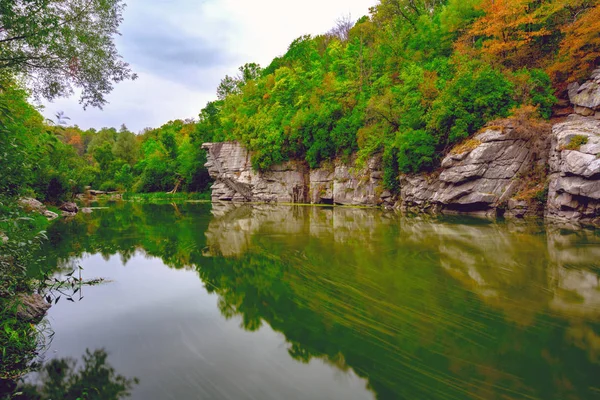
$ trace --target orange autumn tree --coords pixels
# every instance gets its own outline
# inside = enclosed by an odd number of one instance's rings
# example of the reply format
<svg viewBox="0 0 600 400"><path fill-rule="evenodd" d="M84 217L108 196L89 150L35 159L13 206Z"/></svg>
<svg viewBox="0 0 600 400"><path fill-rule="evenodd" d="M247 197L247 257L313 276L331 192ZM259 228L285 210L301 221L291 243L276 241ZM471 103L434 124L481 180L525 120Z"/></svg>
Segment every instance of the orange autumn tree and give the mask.
<svg viewBox="0 0 600 400"><path fill-rule="evenodd" d="M483 0L480 6L485 15L475 21L462 44L469 42L480 48L481 54L491 62L515 68L526 66L531 66L542 57L536 49L535 43L540 41L540 38L551 35L551 31L543 25L545 7L540 7L544 1L536 0Z"/></svg>
<svg viewBox="0 0 600 400"><path fill-rule="evenodd" d="M600 4L587 4L592 2L580 1L580 7L572 10L570 17L560 29L565 38L561 42L555 62L550 65L547 71L559 88L563 89L566 84L580 79L587 78L592 70L600 65ZM573 8L573 2L568 2Z"/></svg>

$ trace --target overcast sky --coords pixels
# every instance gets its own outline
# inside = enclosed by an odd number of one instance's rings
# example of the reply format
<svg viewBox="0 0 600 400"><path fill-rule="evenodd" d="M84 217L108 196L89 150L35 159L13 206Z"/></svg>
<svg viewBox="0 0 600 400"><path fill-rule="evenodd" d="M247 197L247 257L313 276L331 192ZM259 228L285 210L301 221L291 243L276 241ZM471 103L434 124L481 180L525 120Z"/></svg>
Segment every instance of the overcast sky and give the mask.
<svg viewBox="0 0 600 400"><path fill-rule="evenodd" d="M319 34L328 31L339 18L349 15L354 20L368 14L368 10L378 0L251 0L128 0L120 35L116 40L120 53L139 76L138 80L119 83L108 98L109 104L102 110L88 108L85 112L79 104L77 96L45 104L44 115L52 120L58 111L63 111L70 121L84 129L110 126L119 127L124 122L129 129L138 132L146 127L157 127L173 119L195 118L208 101L216 100L216 89L220 81L226 74L235 75L239 66L249 62L256 62L265 68L274 57L284 54L292 40L304 34Z"/></svg>

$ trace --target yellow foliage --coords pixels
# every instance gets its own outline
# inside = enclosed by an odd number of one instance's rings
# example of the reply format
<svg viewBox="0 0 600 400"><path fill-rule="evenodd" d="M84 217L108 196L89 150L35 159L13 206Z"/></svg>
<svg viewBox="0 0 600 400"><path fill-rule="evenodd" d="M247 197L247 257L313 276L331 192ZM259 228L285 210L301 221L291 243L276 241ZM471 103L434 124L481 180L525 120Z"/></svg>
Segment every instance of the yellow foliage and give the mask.
<svg viewBox="0 0 600 400"><path fill-rule="evenodd" d="M550 66L547 71L552 77L555 82L566 84L582 78L587 78L591 70L595 68L600 60L600 4L596 4L585 12L578 15L572 23L564 26L561 30L565 37L560 46L557 61Z"/></svg>
<svg viewBox="0 0 600 400"><path fill-rule="evenodd" d="M481 143L479 140L470 138L464 141L453 148L450 152L452 154L462 154L468 151L471 151L478 147Z"/></svg>
<svg viewBox="0 0 600 400"><path fill-rule="evenodd" d="M551 32L538 24L544 15L539 10L532 7L536 0L484 0L480 6L485 14L474 23L467 35L473 41L479 38L483 38L482 52L493 61L499 61L510 66L522 66L531 64L534 50L530 45L535 38L549 35Z"/></svg>

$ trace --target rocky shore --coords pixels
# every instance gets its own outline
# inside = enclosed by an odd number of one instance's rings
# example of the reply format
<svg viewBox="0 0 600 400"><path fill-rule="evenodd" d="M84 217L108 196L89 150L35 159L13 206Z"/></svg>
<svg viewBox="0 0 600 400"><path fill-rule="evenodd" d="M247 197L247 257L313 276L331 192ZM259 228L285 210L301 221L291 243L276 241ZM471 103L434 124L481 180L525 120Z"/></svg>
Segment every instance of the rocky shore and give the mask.
<svg viewBox="0 0 600 400"><path fill-rule="evenodd" d="M406 211L451 214L461 213L520 218L531 216L543 216L547 219L594 225L600 225L600 69L583 85L570 85L569 92L572 113L565 118L553 121L554 125L513 118L489 126L445 156L439 169L433 173L401 175L399 194L393 194L383 188L383 168L380 156L375 156L358 168L354 162L344 163L338 160L327 163L316 169L309 169L305 163L292 161L276 166L265 172L252 170L249 152L237 142L206 143L202 146L207 152L207 167L211 176L215 181L212 187L212 201L296 203L378 206Z"/></svg>

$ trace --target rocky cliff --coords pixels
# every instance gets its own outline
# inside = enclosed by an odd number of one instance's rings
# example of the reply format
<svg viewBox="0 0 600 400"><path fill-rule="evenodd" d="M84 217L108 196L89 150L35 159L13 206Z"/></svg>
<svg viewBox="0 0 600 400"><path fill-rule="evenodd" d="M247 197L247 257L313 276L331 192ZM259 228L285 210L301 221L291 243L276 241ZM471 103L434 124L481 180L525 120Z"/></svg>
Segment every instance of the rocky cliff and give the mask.
<svg viewBox="0 0 600 400"><path fill-rule="evenodd" d="M300 203L354 205L379 205L391 198L391 193L383 191L381 181L382 177L380 156L370 159L363 168L358 168L339 162L333 162L320 168L311 170L302 162L292 161L276 166L265 172L257 172L252 169L249 152L236 142L225 142L221 143L204 143L203 148L207 151L208 159L206 166L211 176L215 181L212 187L212 201Z"/></svg>
<svg viewBox="0 0 600 400"><path fill-rule="evenodd" d="M236 142L207 143L202 146L208 153L207 169L215 182L212 187L212 201L300 203L378 206L417 212L446 213L463 213L520 218L533 215L544 215L549 219L600 225L600 70L596 70L589 81L582 85L570 85L569 94L575 113L553 125L531 122L519 117L496 123L455 148L443 159L440 169L433 173L400 176L400 191L396 196L384 189L381 156L375 156L359 167L355 162L344 163L338 160L327 163L316 169L310 169L304 162L292 161L276 166L265 172L252 171L249 152Z"/></svg>
<svg viewBox="0 0 600 400"><path fill-rule="evenodd" d="M546 162L549 146L549 137L544 128L532 129L532 127L519 125L516 121L507 121L501 126L491 127L469 141L466 146L459 146L444 158L439 173L428 175L420 174L402 176L401 181L400 206L403 210L454 213L464 212L494 216L508 208L511 215L522 216L536 208L527 201L520 201L516 195L527 189L526 176L541 173Z"/></svg>
<svg viewBox="0 0 600 400"><path fill-rule="evenodd" d="M577 221L600 225L600 121L598 120L577 115L572 115L564 122L553 126L552 144L549 162L549 190L545 217L565 221Z"/></svg>

